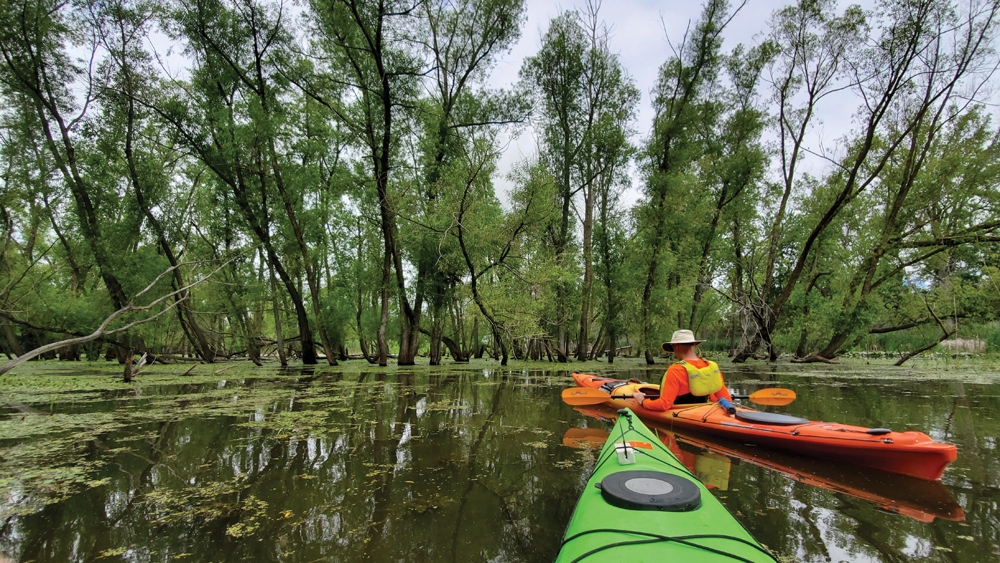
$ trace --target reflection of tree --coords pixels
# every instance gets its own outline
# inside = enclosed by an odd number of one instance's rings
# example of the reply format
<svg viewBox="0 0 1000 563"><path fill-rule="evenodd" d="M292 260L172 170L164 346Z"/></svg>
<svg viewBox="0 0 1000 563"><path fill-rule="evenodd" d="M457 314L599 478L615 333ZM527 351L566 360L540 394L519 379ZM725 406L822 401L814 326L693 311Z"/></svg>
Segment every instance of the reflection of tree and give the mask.
<svg viewBox="0 0 1000 563"><path fill-rule="evenodd" d="M472 491L479 482L477 478L477 463L487 435L495 430L493 427L495 419L500 412L501 399L508 382L506 376L494 392L490 410L470 448L466 464L466 471L465 488L461 496L452 539L452 558L456 563L460 561L459 537L465 523L464 513ZM494 494L505 516L510 521L512 530L517 530L516 521L507 506L506 499ZM514 539L517 544L523 559L527 552L528 543L515 535ZM488 492L493 493L484 485L480 485Z"/></svg>
<svg viewBox="0 0 1000 563"><path fill-rule="evenodd" d="M131 506L131 502L140 491L152 486L151 479L154 470L165 455L167 450L172 446L175 439L175 430L178 423L174 421L160 423L156 440L150 444L150 451L144 458L147 462L147 464L140 473L136 484L132 491L133 494L129 504ZM119 518L125 514L124 509Z"/></svg>
<svg viewBox="0 0 1000 563"><path fill-rule="evenodd" d="M387 430L382 414L383 401L375 404L377 426L373 443L375 459L378 467L386 467L395 466L399 450L405 437L404 426L416 427L417 419L416 404L418 395L412 392L414 381L413 374L400 374L400 390L396 393L397 399L396 417L390 434ZM393 488L395 471L380 473L376 479L376 485L371 492L374 503L369 525L365 534L364 546L366 559L373 560L375 555L382 550L381 540L385 539L385 524L388 520L393 506ZM386 377L384 373L379 373L377 377L382 382Z"/></svg>

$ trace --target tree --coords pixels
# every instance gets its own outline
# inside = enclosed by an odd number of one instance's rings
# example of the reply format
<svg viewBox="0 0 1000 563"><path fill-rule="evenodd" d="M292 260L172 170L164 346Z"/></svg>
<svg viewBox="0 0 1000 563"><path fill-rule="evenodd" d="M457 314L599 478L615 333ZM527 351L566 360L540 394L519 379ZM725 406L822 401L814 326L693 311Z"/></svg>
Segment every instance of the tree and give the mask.
<svg viewBox="0 0 1000 563"><path fill-rule="evenodd" d="M477 145L477 150L469 153L464 175L465 187L458 197L456 214L453 226L469 276L468 284L474 301L490 325L494 342L501 350L501 365L507 365L509 352L507 346L509 326L496 312L496 308L480 286L480 280L491 274L496 275L500 269L509 270L515 279L523 279L510 264L515 258L524 238L550 219L546 203L551 200L553 183L550 176L537 166L526 171L520 178L519 185L511 195L513 211L498 218L490 217L498 214L499 205L492 193L488 180L490 169L497 158L490 143ZM504 294L505 287L494 293Z"/></svg>
<svg viewBox="0 0 1000 563"><path fill-rule="evenodd" d="M220 187L230 190L249 232L263 245L267 259L291 298L298 322L304 363L315 364L317 360L311 327L303 296L280 256L295 256L279 252L272 231L281 225L294 245L311 295L314 314L319 317L320 288L301 216L306 196L301 187L287 181L297 176L299 164L289 161L287 152L278 150L285 118L283 81L279 72L284 56L282 48L289 40L281 9L272 11L250 0L241 0L230 6L216 0L194 0L183 4L174 14L172 30L176 37L185 39L197 63L192 73L190 90L180 85L169 102L147 101L173 129L178 138L214 175ZM328 362L337 362L322 330L321 335ZM287 222L279 225L277 218Z"/></svg>
<svg viewBox="0 0 1000 563"><path fill-rule="evenodd" d="M585 54L582 81L586 120L578 158L574 164L583 199L582 236L582 252L584 264L577 357L581 361L588 359L589 331L593 316L593 249L595 204L600 193L607 204L608 191L630 159L634 151L628 140L631 122L634 118L640 93L608 46L610 31L598 21L599 3L590 2L585 22L589 45Z"/></svg>
<svg viewBox="0 0 1000 563"><path fill-rule="evenodd" d="M7 5L0 19L0 82L5 98L24 100L16 109L31 112L33 122L40 126L40 139L56 171L72 197L81 235L86 242L115 309L122 309L128 303L122 272L127 261L127 249L133 248L139 237L137 214L117 216L119 195L112 190L118 183L104 183L94 180L107 173L106 162L96 154L88 112L97 92L92 69L79 68L72 63L67 48L80 47L97 56L99 34L68 6L55 2L25 0ZM127 342L119 342L120 360L129 355L132 349L144 350L145 345L140 338ZM74 92L82 92L79 100Z"/></svg>
<svg viewBox="0 0 1000 563"><path fill-rule="evenodd" d="M865 227L868 235L857 240L855 251L860 255L859 266L844 281L845 292L835 297L840 313L830 323L835 329L823 348L806 360L832 358L856 335L866 333L869 325L878 319L891 317L889 312L882 310L878 293L883 284L900 284L903 274L916 268L923 270L927 285L949 295L954 270L961 270L961 262L977 269L985 261L975 255L974 245L1000 242L1000 223L997 219L1000 202L995 189L1000 179L996 163L999 147L990 119L977 106L962 114L953 107L940 113L940 130L916 136L908 141L909 147L886 165L879 179L881 189L860 196L857 207L882 210L869 218ZM927 323L941 324L926 296ZM966 313L955 310L956 298L944 304L953 316Z"/></svg>
<svg viewBox="0 0 1000 563"><path fill-rule="evenodd" d="M775 264L769 253L762 291L757 297L764 306L752 307L763 340L773 358L776 352L771 344L771 336L802 276L817 241L858 198L875 189L894 185L884 183L883 174L896 158L905 162L893 195L884 207L885 219L872 252L868 253L849 286L843 308L845 325L824 348L810 359L827 360L846 342L854 328L850 327L871 288L889 242L895 235L898 217L925 162L928 149L947 121L957 115L948 111L962 89L978 93L983 83L983 68L989 69L986 46L996 31L997 3L971 6L962 19L947 1L930 0L884 4L885 21L878 39L846 58L850 63L850 81L864 102L858 111L858 129L828 181L830 188L822 212L817 215L794 251L794 258L780 285L771 286ZM860 14L848 13L846 29L837 23L831 42L850 45L851 40L838 39L840 30L847 29L849 38L862 28ZM753 353L753 342L736 353L735 361L742 361ZM791 181L790 166L795 159L784 161L787 187ZM774 220L772 232L780 228L780 211ZM838 70L830 67L828 72L832 77ZM773 233L770 247L775 248Z"/></svg>
<svg viewBox="0 0 1000 563"><path fill-rule="evenodd" d="M118 163L117 172L127 178L138 209L162 252L173 268L173 287L177 289L186 286L178 258L163 219L154 213L154 209L168 209L173 195L170 191L171 178L176 174L177 154L165 145L161 135L156 132L160 124L151 120L150 112L136 101L142 92L148 92L157 88L152 56L144 50L142 42L151 29L155 6L141 1L131 4L118 0L106 3L89 5L86 17L89 25L96 30L102 47L109 54L99 67L100 85L97 93L103 116L102 149L109 163ZM215 360L216 351L198 320L187 295L180 293L175 296L180 323L186 337L203 360L210 363Z"/></svg>
<svg viewBox="0 0 1000 563"><path fill-rule="evenodd" d="M763 68L775 54L773 44L767 42L746 52L740 45L725 62L732 87L722 91L715 102L718 112L706 112L703 130L707 133L705 141L706 152L698 166L702 185L709 189L702 191L707 199L705 209L709 217L708 226L700 226L695 217L687 218L697 231L701 246L700 259L696 267L697 277L691 304L688 326L696 332L700 327L699 308L706 293L710 289L715 272L712 256L713 248L718 245L720 228L741 216L743 221L752 216L753 205L768 162L761 138L766 122L766 114L759 105L756 94ZM720 262L732 264L732 260Z"/></svg>
<svg viewBox="0 0 1000 563"><path fill-rule="evenodd" d="M553 173L556 184L556 204L561 212L549 226L547 235L555 260L555 318L551 321L556 330L556 340L561 360L568 351L568 339L566 328L571 314L568 302L572 256L568 254L573 237L570 225L572 199L581 188L574 173L587 126L587 114L584 97L584 60L587 49L587 38L576 11L568 11L551 21L542 41L542 46L537 54L526 59L521 70L522 78L533 85L539 100L543 124L541 158Z"/></svg>
<svg viewBox="0 0 1000 563"><path fill-rule="evenodd" d="M596 187L598 212L593 237L596 249L594 265L595 276L603 287L603 299L598 300L600 315L602 319L601 325L606 332L608 363L614 363L619 338L625 334L624 311L625 296L629 294L629 281L631 277L625 271L625 267L630 233L624 228L628 218L628 212L622 210L620 205L622 192L621 187L627 184L627 178L620 169L616 175L612 169L597 177ZM599 356L602 352L595 347L595 356Z"/></svg>
<svg viewBox="0 0 1000 563"><path fill-rule="evenodd" d="M652 335L653 291L661 279L661 263L678 250L679 241L674 238L683 231L681 220L687 211L674 205L684 200L686 177L704 150L698 129L704 123L703 112L712 110L711 104L705 104L707 92L719 73L722 60L720 53L722 39L721 34L729 20L729 4L724 0L708 0L691 36L686 36L672 58L661 66L653 103L656 112L652 134L645 147L645 198L639 211L639 236L643 250L647 254L645 279L640 308L640 342L648 364L654 363L652 352L655 348Z"/></svg>
<svg viewBox="0 0 1000 563"><path fill-rule="evenodd" d="M397 201L399 194L392 193L391 187L400 145L405 133L396 120L415 105L417 77L422 73L419 60L409 47L414 39L408 35L419 5L397 0L387 2L364 0L314 0L310 5L323 42L321 46L333 62L318 76L298 76L298 83L308 95L328 109L350 134L355 145L364 149L369 179L374 185L374 197L379 213L384 249L382 272L381 319L378 332L379 365L387 366L388 346L385 333L389 320L389 290L394 270L396 294L400 310L400 357L403 363L412 362L417 341L418 315L407 295L401 248L398 243Z"/></svg>
<svg viewBox="0 0 1000 563"><path fill-rule="evenodd" d="M425 198L413 198L405 211L416 220L408 223L407 254L416 268L415 293L413 325L420 328L422 305L426 301L429 306L432 320L430 334L431 364L439 363L438 351L441 341L452 341L442 332L446 313L453 301L464 266L459 259L445 257L449 253L457 253L454 239L441 240L441 233L453 220L453 208L441 203L452 200L446 192L460 190L462 185L451 185L450 167L463 165L463 156L480 131L520 123L531 109L514 93L485 90L489 69L503 51L507 50L519 36L525 6L523 0L461 0L457 2L427 2L423 4L426 28L425 48L431 64L428 91L417 117L423 131L420 147L421 178L416 180ZM408 348L412 356L417 350L417 332L413 330ZM459 359L465 357L452 340L453 356ZM401 358L400 363L412 363L412 358Z"/></svg>
<svg viewBox="0 0 1000 563"><path fill-rule="evenodd" d="M6 373L20 364L48 351L64 347L88 342L111 335L126 332L138 326L154 321L177 306L179 302L175 300L169 304L171 299L179 294L185 293L192 287L209 279L218 269L202 277L194 284L166 293L144 305L136 304L147 293L157 288L162 279L170 274L177 266L172 266L154 279L148 286L131 297L124 307L117 310L102 321L98 327L90 334L47 344L36 348L23 354L0 367L0 375ZM161 310L151 315L142 317L126 324L115 328L110 328L114 322L120 318L127 318L134 313L142 313L158 309ZM126 383L130 382L133 371L130 357L125 368L124 379Z"/></svg>
<svg viewBox="0 0 1000 563"><path fill-rule="evenodd" d="M854 77L846 70L849 66L848 59L858 47L868 30L864 13L855 6L848 7L842 16L833 15L835 4L830 1L809 1L795 3L777 12L771 21L770 39L780 52L770 69L773 103L778 109L777 121L779 140L778 154L781 170L781 184L770 186L767 200L778 202L768 207L767 215L773 218L768 227L768 242L762 280L750 291L740 292L742 310L747 312L750 334L743 339L734 359L741 361L754 352L762 340L767 344L767 353L772 356L776 353L771 346L768 318L778 256L790 198L799 179L799 166L809 148L807 137L821 103L830 96L851 87Z"/></svg>

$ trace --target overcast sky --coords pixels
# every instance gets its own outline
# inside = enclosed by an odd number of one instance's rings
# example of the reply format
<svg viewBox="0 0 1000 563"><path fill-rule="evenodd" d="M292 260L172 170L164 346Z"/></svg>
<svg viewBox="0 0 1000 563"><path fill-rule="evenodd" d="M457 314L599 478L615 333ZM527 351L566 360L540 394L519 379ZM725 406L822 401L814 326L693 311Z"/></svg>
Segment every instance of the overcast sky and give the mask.
<svg viewBox="0 0 1000 563"><path fill-rule="evenodd" d="M672 53L668 39L675 46L679 45L687 29L699 19L703 6L699 0L678 1L605 0L598 15L611 29L611 49L618 54L624 67L633 78L642 93L639 132L645 136L652 119L649 97L659 67ZM568 9L586 13L587 0L527 0L527 21L523 28L521 37L510 54L504 57L493 72L491 83L498 86L515 83L524 58L536 54L540 48L543 34L547 31L550 20ZM724 51L729 51L738 44L752 45L757 43L773 11L789 3L792 0L749 0L747 4L734 18L724 32Z"/></svg>

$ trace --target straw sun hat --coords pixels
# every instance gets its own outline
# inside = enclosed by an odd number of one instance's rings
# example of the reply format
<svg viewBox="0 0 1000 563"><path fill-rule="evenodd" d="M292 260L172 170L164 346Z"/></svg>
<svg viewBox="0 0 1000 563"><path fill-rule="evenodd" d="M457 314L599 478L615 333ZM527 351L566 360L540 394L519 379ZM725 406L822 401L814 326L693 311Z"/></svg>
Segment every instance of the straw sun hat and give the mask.
<svg viewBox="0 0 1000 563"><path fill-rule="evenodd" d="M705 342L705 340L697 340L691 330L676 330L673 334L670 342L666 342L661 345L661 348L666 352L672 352L672 346L675 344L683 344L696 345Z"/></svg>

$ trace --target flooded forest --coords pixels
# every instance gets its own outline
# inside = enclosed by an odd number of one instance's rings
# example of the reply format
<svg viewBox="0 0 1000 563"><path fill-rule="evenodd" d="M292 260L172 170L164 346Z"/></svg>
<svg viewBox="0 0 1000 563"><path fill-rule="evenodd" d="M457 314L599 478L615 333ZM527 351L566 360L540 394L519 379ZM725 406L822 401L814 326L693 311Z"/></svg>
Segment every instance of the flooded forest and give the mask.
<svg viewBox="0 0 1000 563"><path fill-rule="evenodd" d="M784 562L1000 560L996 441L1000 339L1000 136L996 102L1000 0L874 0L861 6L827 0L791 0L767 12L740 2L705 0L688 18L660 12L657 41L637 47L639 20L653 20L632 3L573 2L544 15L526 0L8 0L0 12L0 424L0 561L363 561L550 562L615 413L575 407L559 400L573 370L658 383L668 362L660 347L674 330L691 329L740 395L778 384L799 393L791 404L761 408L798 417L921 432L958 447L958 458L938 481L919 481L658 429L662 440L748 530Z"/></svg>

